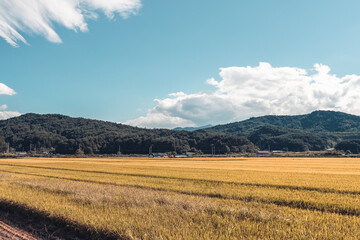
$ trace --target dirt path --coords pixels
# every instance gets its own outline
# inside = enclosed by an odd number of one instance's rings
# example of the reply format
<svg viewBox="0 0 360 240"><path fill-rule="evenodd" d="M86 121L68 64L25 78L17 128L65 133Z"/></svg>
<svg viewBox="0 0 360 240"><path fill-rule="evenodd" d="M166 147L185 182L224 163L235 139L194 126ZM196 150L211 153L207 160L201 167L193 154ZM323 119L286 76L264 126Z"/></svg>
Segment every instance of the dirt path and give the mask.
<svg viewBox="0 0 360 240"><path fill-rule="evenodd" d="M39 240L39 238L37 238L18 228L10 226L1 221L0 222L0 239L3 240Z"/></svg>

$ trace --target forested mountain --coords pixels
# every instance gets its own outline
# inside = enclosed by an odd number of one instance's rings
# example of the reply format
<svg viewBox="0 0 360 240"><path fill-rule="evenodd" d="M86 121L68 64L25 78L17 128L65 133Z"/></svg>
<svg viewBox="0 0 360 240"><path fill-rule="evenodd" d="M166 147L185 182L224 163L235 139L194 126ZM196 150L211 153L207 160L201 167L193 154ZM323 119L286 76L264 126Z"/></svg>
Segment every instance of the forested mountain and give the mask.
<svg viewBox="0 0 360 240"><path fill-rule="evenodd" d="M277 116L273 115L251 118L244 121L215 126L210 128L203 129L197 131L204 133L220 133L246 137L261 149L270 149L296 151L313 150L322 150L328 147L334 147L338 143L342 141L354 139L360 139L360 117L353 115L340 112L330 111L315 111L309 114L292 116ZM346 142L336 149L346 150L353 149L355 147L344 148L344 146L348 146L351 142Z"/></svg>
<svg viewBox="0 0 360 240"><path fill-rule="evenodd" d="M339 112L325 111L317 111L310 114L295 116L268 116L253 118L240 122L212 127L195 131L179 131L163 129L145 129L109 122L80 118L76 118L55 114L40 115L36 114L26 114L22 116L0 121L0 152L4 152L9 144L11 149L18 151L28 151L37 149L37 152L50 151L62 154L84 153L89 154L116 154L120 151L125 154L147 154L151 145L154 152L175 152L179 153L194 152L211 153L212 144L215 148L217 153L240 152L254 152L258 149L267 150L302 151L316 151L336 146L337 149L355 153L360 151L360 143L355 139L360 139L360 117Z"/></svg>
<svg viewBox="0 0 360 240"><path fill-rule="evenodd" d="M38 115L40 114L26 114L22 116L0 121L0 136L14 149L18 151L27 151L32 150L51 151L63 154L73 154L77 152L83 152L86 154L113 154L118 153L119 149L123 154L147 154L151 145L154 152L170 152L175 151L181 153L188 151L196 152L211 153L211 145L214 145L218 153L235 152L252 152L256 151L256 147L247 138L228 135L169 130L165 129L145 129L109 122L79 118L73 118L56 114ZM0 140L0 149L2 145Z"/></svg>
<svg viewBox="0 0 360 240"><path fill-rule="evenodd" d="M333 133L346 132L352 133L356 132L360 132L360 116L357 116L340 112L330 111L315 111L307 115L284 116L271 115L259 117L254 117L247 120L222 125L218 125L213 127L200 130L202 132L210 132L223 133L240 136L246 136L255 130L262 126L270 125L285 128L302 130L310 132L323 132L321 133L329 132Z"/></svg>

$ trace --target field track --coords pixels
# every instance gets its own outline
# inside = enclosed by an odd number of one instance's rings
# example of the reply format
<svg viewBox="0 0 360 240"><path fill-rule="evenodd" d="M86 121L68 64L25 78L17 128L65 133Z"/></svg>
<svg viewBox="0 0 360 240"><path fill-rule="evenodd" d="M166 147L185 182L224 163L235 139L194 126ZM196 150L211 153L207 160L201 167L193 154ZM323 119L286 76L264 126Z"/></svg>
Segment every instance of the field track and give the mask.
<svg viewBox="0 0 360 240"><path fill-rule="evenodd" d="M1 221L0 222L0 239L3 240L39 240L39 238L37 238L22 230L15 227L10 226Z"/></svg>

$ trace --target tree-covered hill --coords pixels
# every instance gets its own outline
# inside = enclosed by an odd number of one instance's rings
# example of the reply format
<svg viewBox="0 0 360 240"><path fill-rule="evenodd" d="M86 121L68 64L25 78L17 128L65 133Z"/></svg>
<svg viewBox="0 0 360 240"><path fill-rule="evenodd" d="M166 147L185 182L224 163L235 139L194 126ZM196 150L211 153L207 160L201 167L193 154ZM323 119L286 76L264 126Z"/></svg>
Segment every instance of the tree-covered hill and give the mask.
<svg viewBox="0 0 360 240"><path fill-rule="evenodd" d="M330 145L326 137L314 133L298 130L288 129L270 125L266 125L261 127L253 132L248 136L249 140L253 142L257 146L261 149L276 150L291 151L295 152L312 151L317 151L326 149Z"/></svg>
<svg viewBox="0 0 360 240"><path fill-rule="evenodd" d="M211 148L215 145L216 153L239 152L254 152L258 149L263 149L292 151L323 150L329 147L333 147L342 141L360 139L360 117L339 112L327 111L317 111L306 115L290 116L268 116L253 118L244 121L217 126L195 131L179 131L163 129L145 129L109 122L80 118L76 118L55 114L26 114L22 116L0 121L0 152L6 151L6 143L9 143L11 148L17 151L28 151L37 149L38 152L47 151L63 154L71 154L84 152L86 154L116 154L119 150L125 154L147 154L151 145L154 152L175 152L180 153L195 152L211 153ZM354 142L345 142L336 147L340 150L347 150L354 151Z"/></svg>
<svg viewBox="0 0 360 240"><path fill-rule="evenodd" d="M220 133L246 137L249 139L261 149L268 149L268 148L280 150L287 149L291 151L314 150L322 150L328 147L333 147L342 140L355 139L360 139L360 117L353 115L340 112L330 111L315 111L309 114L290 116L278 116L272 115L260 117L256 117L243 121L220 125L209 128L199 130L196 132L209 133Z"/></svg>
<svg viewBox="0 0 360 240"><path fill-rule="evenodd" d="M18 151L25 151L34 150L47 151L51 150L57 153L66 154L73 154L77 152L83 152L86 154L113 154L118 153L119 149L123 154L147 154L151 145L154 152L170 152L175 151L179 153L183 153L187 151L211 153L211 145L214 145L218 153L235 152L252 152L256 151L256 147L247 138L221 134L215 134L181 131L176 131L164 129L145 129L109 122L79 118L73 118L66 116L55 114L48 114L44 115L36 114L26 114L22 116L0 121L0 134L6 142L10 144L10 147Z"/></svg>
<svg viewBox="0 0 360 240"><path fill-rule="evenodd" d="M262 126L268 125L277 126L284 128L302 130L310 132L350 132L348 133L360 132L360 116L353 115L340 112L330 111L315 111L309 114L289 116L281 116L271 115L259 117L254 117L247 120L222 125L218 125L210 128L199 130L199 132L212 132L230 134L240 136L246 136L255 130Z"/></svg>

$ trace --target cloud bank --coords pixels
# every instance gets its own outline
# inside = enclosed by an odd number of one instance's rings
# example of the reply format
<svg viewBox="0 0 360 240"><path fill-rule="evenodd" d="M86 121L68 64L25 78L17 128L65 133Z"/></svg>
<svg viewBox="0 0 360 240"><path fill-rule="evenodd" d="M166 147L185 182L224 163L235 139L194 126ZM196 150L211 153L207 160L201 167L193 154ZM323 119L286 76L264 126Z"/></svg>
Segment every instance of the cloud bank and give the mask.
<svg viewBox="0 0 360 240"><path fill-rule="evenodd" d="M136 13L141 6L141 0L0 0L0 37L4 38L10 45L17 47L19 42L27 43L26 39L19 32L31 34L42 35L48 40L55 43L60 43L61 39L54 29L54 24L58 24L75 31L81 31L83 32L88 30L87 19L97 19L99 11L103 12L107 17L111 19L117 14L124 18Z"/></svg>
<svg viewBox="0 0 360 240"><path fill-rule="evenodd" d="M360 115L360 76L355 74L338 77L330 72L330 67L320 64L315 64L313 69L308 70L294 67L274 67L263 61L257 66L220 68L220 81L213 78L207 80L207 83L215 87L214 91L187 94L182 92L169 94L169 98L161 99L155 99L157 106L149 110L146 115L126 122L131 125L154 128L169 128L224 123L242 120L252 117L270 114L287 115L302 114L321 109L341 111Z"/></svg>

